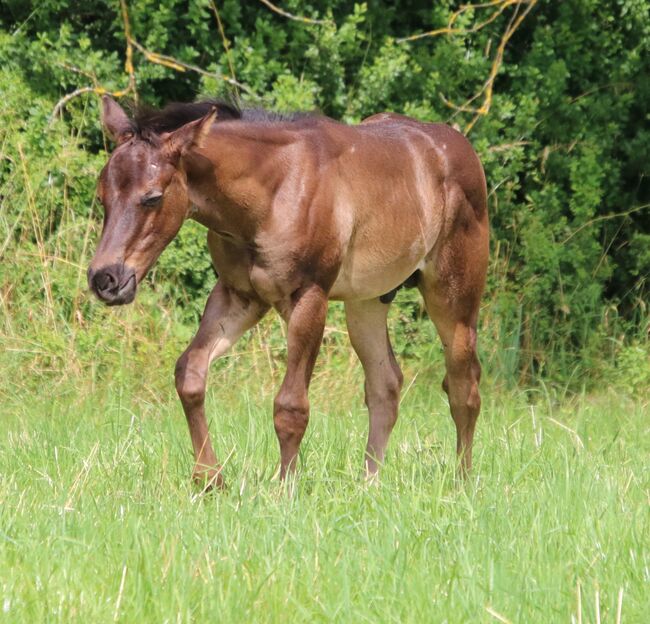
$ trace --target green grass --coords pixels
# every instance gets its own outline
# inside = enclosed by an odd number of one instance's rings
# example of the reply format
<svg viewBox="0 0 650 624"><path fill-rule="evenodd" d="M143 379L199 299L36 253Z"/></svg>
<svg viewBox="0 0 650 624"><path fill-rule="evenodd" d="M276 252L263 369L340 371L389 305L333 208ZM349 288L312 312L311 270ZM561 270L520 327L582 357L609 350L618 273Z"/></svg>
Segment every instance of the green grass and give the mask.
<svg viewBox="0 0 650 624"><path fill-rule="evenodd" d="M208 402L215 445L226 464L228 492L200 497L190 484L191 452L185 422L173 391L169 361L146 368L123 354L120 372L100 383L82 371L57 382L52 378L35 391L13 377L14 392L4 394L0 444L0 622L190 622L314 622L616 622L620 600L623 622L645 622L650 611L649 435L648 402L608 393L598 397L508 393L485 386L472 481L459 488L454 480L454 431L439 385L439 362L420 372L405 394L380 486L368 486L360 477L366 425L358 366L326 357L317 370L312 395L312 420L303 445L295 493L289 496L274 477L278 454L269 407L282 369L246 355L235 356L213 371ZM415 375L407 372L407 388Z"/></svg>

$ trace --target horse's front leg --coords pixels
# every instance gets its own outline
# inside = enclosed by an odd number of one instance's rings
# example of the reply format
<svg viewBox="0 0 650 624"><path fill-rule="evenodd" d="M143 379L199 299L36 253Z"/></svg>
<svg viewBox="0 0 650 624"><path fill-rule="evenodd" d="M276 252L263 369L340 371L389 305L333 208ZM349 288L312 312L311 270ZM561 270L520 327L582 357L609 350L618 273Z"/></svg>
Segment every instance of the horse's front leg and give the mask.
<svg viewBox="0 0 650 624"><path fill-rule="evenodd" d="M308 424L309 412L308 389L313 369L322 339L327 312L327 293L318 286L312 285L293 294L291 300L279 310L287 323L287 367L285 376L279 392L274 401L274 424L280 446L281 460L281 478L284 479L288 473L295 470L299 446Z"/></svg>
<svg viewBox="0 0 650 624"><path fill-rule="evenodd" d="M255 325L262 317L268 309L267 305L238 293L233 289L218 283L210 295L197 333L187 349L177 361L175 374L176 386L187 419L195 457L193 477L196 482L205 487L217 486L223 487L221 468L217 461L210 439L205 413L204 405L207 375L210 364L214 359L224 354L246 330Z"/></svg>

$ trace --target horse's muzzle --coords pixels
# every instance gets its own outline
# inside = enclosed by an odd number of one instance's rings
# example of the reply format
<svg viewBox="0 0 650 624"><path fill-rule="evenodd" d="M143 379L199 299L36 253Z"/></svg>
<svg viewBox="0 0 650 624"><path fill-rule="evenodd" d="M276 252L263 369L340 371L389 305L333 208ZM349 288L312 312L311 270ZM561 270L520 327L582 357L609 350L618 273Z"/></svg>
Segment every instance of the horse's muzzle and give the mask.
<svg viewBox="0 0 650 624"><path fill-rule="evenodd" d="M128 304L134 300L137 286L135 271L122 263L105 266L95 271L91 267L88 271L88 278L89 288L105 303L110 306Z"/></svg>

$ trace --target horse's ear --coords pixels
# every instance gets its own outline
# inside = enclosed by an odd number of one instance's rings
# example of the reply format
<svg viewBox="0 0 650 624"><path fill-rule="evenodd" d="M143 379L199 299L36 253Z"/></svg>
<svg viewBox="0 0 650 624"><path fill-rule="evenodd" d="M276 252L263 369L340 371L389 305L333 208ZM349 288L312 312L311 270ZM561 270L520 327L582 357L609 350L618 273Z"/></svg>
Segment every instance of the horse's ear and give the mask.
<svg viewBox="0 0 650 624"><path fill-rule="evenodd" d="M171 158L178 158L185 152L194 147L199 148L203 147L204 141L217 117L218 112L216 107L212 107L209 113L201 118L188 123L177 130L168 134L165 136L166 150Z"/></svg>
<svg viewBox="0 0 650 624"><path fill-rule="evenodd" d="M116 143L120 143L130 138L133 134L133 124L125 112L119 104L109 96L106 95L102 97L102 122L108 136Z"/></svg>

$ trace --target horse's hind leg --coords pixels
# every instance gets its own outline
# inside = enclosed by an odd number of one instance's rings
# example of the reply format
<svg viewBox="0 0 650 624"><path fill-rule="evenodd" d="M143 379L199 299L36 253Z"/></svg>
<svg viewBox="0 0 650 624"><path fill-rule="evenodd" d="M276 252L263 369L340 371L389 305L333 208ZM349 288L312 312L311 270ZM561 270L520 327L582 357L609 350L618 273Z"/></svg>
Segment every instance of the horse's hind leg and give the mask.
<svg viewBox="0 0 650 624"><path fill-rule="evenodd" d="M446 372L442 387L448 395L451 414L457 430L457 451L460 461L460 474L466 476L472 465L472 448L475 426L481 403L479 388L481 369L477 354L477 323L481 296L483 291L488 260L487 223L475 223L471 227L457 229L454 234L443 240L436 256L427 263L421 273L418 286L424 298L427 311L436 326L444 348Z"/></svg>
<svg viewBox="0 0 650 624"><path fill-rule="evenodd" d="M450 300L425 282L420 287L425 300L427 310L437 329L443 345L446 365L446 373L442 385L449 398L450 411L456 427L457 435L457 451L460 461L460 472L464 477L472 467L472 448L475 425L480 409L481 402L479 388L481 369L477 356L477 334L476 330L478 303L467 308L456 301Z"/></svg>
<svg viewBox="0 0 650 624"><path fill-rule="evenodd" d="M391 347L386 323L389 306L378 299L363 301L346 301L345 306L348 331L351 342L362 364L365 375L365 400L369 413L369 433L365 459L366 471L369 476L375 474L383 461L389 437L397 418L400 393L403 377Z"/></svg>
<svg viewBox="0 0 650 624"><path fill-rule="evenodd" d="M177 391L182 403L189 427L195 458L193 477L199 484L207 486L222 486L221 468L218 463L210 440L204 405L207 375L210 364L214 359L224 354L246 330L255 325L269 307L254 300L243 297L233 290L218 282L208 300L197 334L177 362L175 375Z"/></svg>

